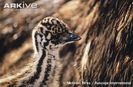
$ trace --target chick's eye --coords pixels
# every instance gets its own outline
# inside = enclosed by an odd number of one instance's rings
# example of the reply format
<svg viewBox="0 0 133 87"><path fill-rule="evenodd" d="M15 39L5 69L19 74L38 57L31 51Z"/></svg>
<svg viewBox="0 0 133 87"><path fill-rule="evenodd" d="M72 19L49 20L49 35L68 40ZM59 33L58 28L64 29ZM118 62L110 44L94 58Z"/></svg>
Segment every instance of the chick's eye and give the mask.
<svg viewBox="0 0 133 87"><path fill-rule="evenodd" d="M68 33L63 33L62 35L63 37L67 37L68 35Z"/></svg>
<svg viewBox="0 0 133 87"><path fill-rule="evenodd" d="M68 35L67 33L63 33L59 36L61 37L58 39L63 41L67 39Z"/></svg>

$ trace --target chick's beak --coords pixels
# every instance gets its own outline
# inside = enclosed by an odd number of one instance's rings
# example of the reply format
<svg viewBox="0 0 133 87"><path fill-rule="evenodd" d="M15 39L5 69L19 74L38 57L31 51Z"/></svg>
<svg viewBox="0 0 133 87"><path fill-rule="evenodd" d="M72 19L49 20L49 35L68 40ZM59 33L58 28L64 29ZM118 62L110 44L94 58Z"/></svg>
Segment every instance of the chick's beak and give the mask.
<svg viewBox="0 0 133 87"><path fill-rule="evenodd" d="M80 36L77 35L72 33L68 33L70 34L67 36L66 42L75 41L77 41L81 39Z"/></svg>

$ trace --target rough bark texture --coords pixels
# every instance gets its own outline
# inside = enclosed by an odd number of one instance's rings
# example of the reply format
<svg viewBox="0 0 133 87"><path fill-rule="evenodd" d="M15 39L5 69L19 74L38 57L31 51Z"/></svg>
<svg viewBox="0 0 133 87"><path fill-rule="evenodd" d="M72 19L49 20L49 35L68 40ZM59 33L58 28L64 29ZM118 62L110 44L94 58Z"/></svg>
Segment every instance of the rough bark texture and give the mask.
<svg viewBox="0 0 133 87"><path fill-rule="evenodd" d="M124 1L118 0L115 1L111 0L105 0L107 1L102 0L98 1L99 0L91 0L87 1L75 1L67 2L70 4L75 7L68 10L68 5L68 4L60 9L58 13L57 14L62 17L69 20L69 22L74 31L79 34L82 38L76 45L77 48L73 58L73 63L69 62L70 63L66 65L68 65L73 66L70 64L73 64L75 69L80 72L78 74L74 74L74 76L72 75L69 79L74 82L78 81L91 82L91 85L95 85L95 82L111 82L109 81L116 82L131 82L133 78L132 76L133 74L133 67L132 69L133 63L133 8L132 1L130 0L122 0ZM122 85L119 84L114 86L132 86L130 85ZM72 70L70 69L69 66L67 70L63 69L67 72ZM72 78L76 75L80 78ZM81 85L87 87L90 85L84 84L86 85ZM63 8L67 8L67 9L64 10Z"/></svg>
<svg viewBox="0 0 133 87"><path fill-rule="evenodd" d="M15 67L19 63L23 63L19 65L21 66L25 61L31 57L32 51L30 33L35 24L44 17L49 16L54 16L58 17L67 23L71 28L74 32L80 35L82 39L76 43L65 46L65 50L61 51L61 56L63 59L64 66L60 80L65 83L60 84L61 86L65 87L74 87L81 86L88 87L88 84L65 84L70 81L75 82L81 82L83 81L88 82L92 82L92 84L97 81L102 82L110 82L108 81L117 82L131 82L133 78L133 38L133 4L132 0L88 0L68 0L70 1L57 0L60 2L54 4L47 2L50 6L44 5L46 2L40 4L39 8L34 10L32 9L29 10L25 9L21 10L4 9L0 9L0 55L1 65L2 71L13 71L7 68L11 67ZM126 85L115 85L121 87ZM38 3L44 0L39 0ZM3 75L3 72L0 73Z"/></svg>

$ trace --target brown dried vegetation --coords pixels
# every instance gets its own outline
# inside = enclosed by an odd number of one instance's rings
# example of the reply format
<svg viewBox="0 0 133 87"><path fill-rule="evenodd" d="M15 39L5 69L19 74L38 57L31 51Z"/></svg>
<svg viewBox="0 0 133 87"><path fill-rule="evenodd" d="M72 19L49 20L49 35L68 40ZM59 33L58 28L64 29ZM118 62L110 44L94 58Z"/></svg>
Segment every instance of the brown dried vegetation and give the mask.
<svg viewBox="0 0 133 87"><path fill-rule="evenodd" d="M31 37L31 31L38 21L47 16L54 16L58 17L66 22L71 28L74 32L80 35L82 39L76 43L65 46L61 56L63 59L64 68L62 70L61 81L64 82L68 81L79 82L83 81L92 82L92 86L94 81L105 82L110 82L108 81L117 82L131 82L133 78L133 4L132 0L74 0L67 0L69 1L57 0L59 3L48 2L44 2L41 0L34 2L39 3L42 1L43 3L39 4L39 9L16 9L18 10L12 9L0 9L0 50L1 70L0 74L3 75L7 72L10 72L16 70L20 67L27 63L27 60L30 60L32 54ZM81 85L65 85L68 87L74 87L83 86L88 87L88 85ZM123 84L121 87L125 87ZM46 4L49 3L49 6ZM59 84L62 86L63 84ZM15 66L18 65L20 66Z"/></svg>

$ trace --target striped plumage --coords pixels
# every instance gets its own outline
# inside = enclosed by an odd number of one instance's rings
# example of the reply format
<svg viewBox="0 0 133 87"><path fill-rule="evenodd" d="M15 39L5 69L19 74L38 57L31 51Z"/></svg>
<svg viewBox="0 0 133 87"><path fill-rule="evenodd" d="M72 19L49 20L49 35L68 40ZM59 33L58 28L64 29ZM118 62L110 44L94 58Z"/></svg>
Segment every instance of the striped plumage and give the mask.
<svg viewBox="0 0 133 87"><path fill-rule="evenodd" d="M70 43L72 42L80 39L80 37L70 32L69 28L68 27L65 23L58 19L53 17L47 17L38 23L38 25L33 29L32 33L32 37L34 50L35 57L34 58L33 64L28 66L29 68L26 69L24 73L19 75L19 74L14 77L11 78L13 79L2 79L0 80L0 84L4 85L5 84L9 84L9 87L53 87L58 87L59 84L58 81L60 71L59 68L61 68L59 64L60 59L58 55L60 54L58 54L60 47L61 47L68 43Z"/></svg>

